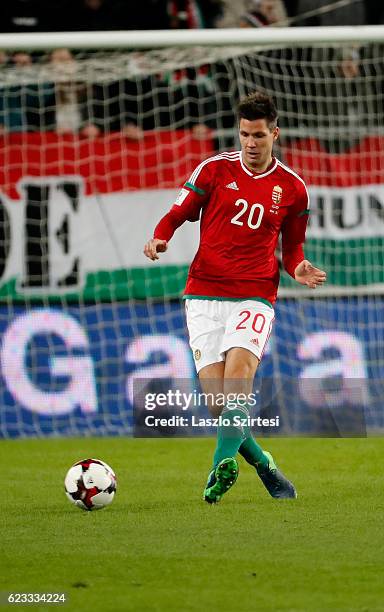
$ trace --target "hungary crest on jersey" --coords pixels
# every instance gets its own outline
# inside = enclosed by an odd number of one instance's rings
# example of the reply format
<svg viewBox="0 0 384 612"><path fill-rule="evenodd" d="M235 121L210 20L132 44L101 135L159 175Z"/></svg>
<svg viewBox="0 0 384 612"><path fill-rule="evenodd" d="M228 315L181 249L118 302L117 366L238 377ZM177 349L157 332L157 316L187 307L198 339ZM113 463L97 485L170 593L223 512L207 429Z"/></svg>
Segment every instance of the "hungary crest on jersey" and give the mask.
<svg viewBox="0 0 384 612"><path fill-rule="evenodd" d="M273 188L272 193L272 200L275 204L279 204L281 202L282 198L282 189L279 185L275 185Z"/></svg>

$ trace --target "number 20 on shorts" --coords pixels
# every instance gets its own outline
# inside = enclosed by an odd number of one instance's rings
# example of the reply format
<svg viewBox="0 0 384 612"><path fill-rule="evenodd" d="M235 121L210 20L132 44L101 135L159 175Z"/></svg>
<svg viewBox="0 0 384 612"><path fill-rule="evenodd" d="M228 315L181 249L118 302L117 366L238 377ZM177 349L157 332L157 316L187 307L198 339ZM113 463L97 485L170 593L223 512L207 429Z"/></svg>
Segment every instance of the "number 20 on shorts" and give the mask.
<svg viewBox="0 0 384 612"><path fill-rule="evenodd" d="M253 318L251 326L253 331L256 333L262 333L266 321L265 316L261 313L256 313ZM248 325L249 325L249 321L252 317L252 313L248 310L242 310L238 315L241 319L237 325L235 329L238 330L242 330L247 329Z"/></svg>

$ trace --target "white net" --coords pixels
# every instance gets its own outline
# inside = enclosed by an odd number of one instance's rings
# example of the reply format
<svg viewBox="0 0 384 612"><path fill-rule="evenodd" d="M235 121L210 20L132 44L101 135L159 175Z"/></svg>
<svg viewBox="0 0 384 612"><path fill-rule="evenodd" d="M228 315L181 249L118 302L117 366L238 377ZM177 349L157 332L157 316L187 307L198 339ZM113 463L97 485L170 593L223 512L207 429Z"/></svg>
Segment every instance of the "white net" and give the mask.
<svg viewBox="0 0 384 612"><path fill-rule="evenodd" d="M305 255L328 273L328 285L311 298L283 274L275 330L259 375L280 381L278 403L285 418L283 432L314 431L308 412L320 413L325 432L332 431L337 406L370 407L368 425L382 427L376 382L383 375L383 239L384 235L383 144L384 43L352 45L306 45L289 48L283 44L260 48L179 48L145 51L80 52L61 50L28 58L12 57L0 68L0 153L2 181L0 223L1 435L6 436L34 435L119 434L132 432L133 378L164 379L183 378L183 389L195 386L180 296L198 240L197 224L187 224L177 232L159 266L147 265L141 248L195 166L216 151L237 148L235 109L239 97L257 88L274 94L278 108L281 138L275 154L305 179L313 202ZM296 400L293 404L290 384L281 384L286 379L298 384ZM354 398L356 379L364 393ZM317 380L309 393L303 381Z"/></svg>

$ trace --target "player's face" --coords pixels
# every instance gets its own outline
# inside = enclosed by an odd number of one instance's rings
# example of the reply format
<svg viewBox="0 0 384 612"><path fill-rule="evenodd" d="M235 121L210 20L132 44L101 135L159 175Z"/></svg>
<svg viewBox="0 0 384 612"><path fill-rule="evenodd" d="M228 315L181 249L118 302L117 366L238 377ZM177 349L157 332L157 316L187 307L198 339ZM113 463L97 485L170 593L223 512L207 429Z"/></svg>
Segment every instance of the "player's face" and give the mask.
<svg viewBox="0 0 384 612"><path fill-rule="evenodd" d="M256 172L262 172L267 168L271 161L272 157L272 150L274 141L278 138L279 128L276 127L271 130L267 123L266 119L249 120L241 118L239 126L239 132L243 161L250 169Z"/></svg>

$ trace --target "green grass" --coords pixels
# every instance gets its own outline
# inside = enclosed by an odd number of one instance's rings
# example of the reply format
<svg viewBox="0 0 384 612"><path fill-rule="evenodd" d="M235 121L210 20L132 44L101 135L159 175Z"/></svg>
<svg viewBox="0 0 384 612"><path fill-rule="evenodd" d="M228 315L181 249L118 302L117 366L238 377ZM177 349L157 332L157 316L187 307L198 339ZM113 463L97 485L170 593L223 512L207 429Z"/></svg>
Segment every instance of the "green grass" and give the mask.
<svg viewBox="0 0 384 612"><path fill-rule="evenodd" d="M89 612L108 611L192 611L206 609L212 612L289 611L371 611L384 609L383 482L382 469L383 441L379 439L272 439L263 441L284 471L295 482L299 495L297 500L276 501L270 498L252 469L241 460L239 480L218 506L211 507L200 500L214 444L213 440L61 439L59 440L1 441L1 523L0 590L30 592L66 591L69 603L59 609ZM68 502L63 492L63 477L72 463L88 456L98 457L112 465L118 475L118 493L112 505L106 510L90 513L82 512ZM57 609L56 605L28 609Z"/></svg>

